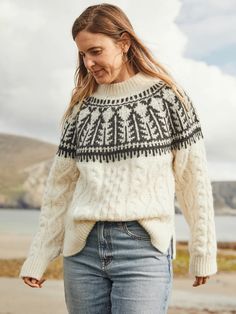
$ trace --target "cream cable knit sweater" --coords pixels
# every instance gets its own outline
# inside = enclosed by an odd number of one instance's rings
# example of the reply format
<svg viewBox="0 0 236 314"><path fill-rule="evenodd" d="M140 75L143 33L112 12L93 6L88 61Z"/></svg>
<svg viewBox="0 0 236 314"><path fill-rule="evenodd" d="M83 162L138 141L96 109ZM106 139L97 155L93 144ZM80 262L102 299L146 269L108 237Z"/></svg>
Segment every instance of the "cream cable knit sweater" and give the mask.
<svg viewBox="0 0 236 314"><path fill-rule="evenodd" d="M176 249L174 199L175 193L190 230L189 250L190 256L189 272L197 277L217 273L216 255L217 251L212 190L208 170L202 130L196 109L187 94L188 109L181 103L172 90L161 80L138 73L127 80L119 83L99 85L98 90L83 103L80 112L77 105L64 125L57 151L47 181L43 198L38 229L32 241L28 256L21 269L19 277L28 276L41 279L49 263L61 253L65 256L73 255L82 250L86 243L87 237L97 220L116 221L137 220L150 234L152 244L160 251L165 253L173 236L173 258L176 259Z"/></svg>

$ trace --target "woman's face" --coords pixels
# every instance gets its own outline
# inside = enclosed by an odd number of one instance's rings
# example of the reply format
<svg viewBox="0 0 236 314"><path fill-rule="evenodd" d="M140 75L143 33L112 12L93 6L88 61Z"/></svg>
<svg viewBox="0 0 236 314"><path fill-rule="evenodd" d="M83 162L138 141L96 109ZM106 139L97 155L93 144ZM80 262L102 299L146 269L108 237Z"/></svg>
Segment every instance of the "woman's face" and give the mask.
<svg viewBox="0 0 236 314"><path fill-rule="evenodd" d="M127 52L128 46L123 45L123 50L122 47L122 42L116 43L109 37L103 34L99 33L91 33L86 31L82 31L78 33L75 39L76 44L78 48L80 54L82 55L84 64L88 71L90 71L93 76L98 84L106 84L120 82L131 76L128 73L127 68L123 61L123 51Z"/></svg>

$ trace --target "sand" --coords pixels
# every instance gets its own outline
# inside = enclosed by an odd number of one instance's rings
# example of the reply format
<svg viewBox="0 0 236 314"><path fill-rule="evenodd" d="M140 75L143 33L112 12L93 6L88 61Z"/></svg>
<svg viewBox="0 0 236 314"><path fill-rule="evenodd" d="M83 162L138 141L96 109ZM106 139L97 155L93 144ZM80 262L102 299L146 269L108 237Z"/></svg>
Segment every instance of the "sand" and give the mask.
<svg viewBox="0 0 236 314"><path fill-rule="evenodd" d="M4 233L0 232L0 259L22 258L26 257L28 252L32 237L31 235L14 234L10 233ZM0 314L2 314L1 311Z"/></svg>
<svg viewBox="0 0 236 314"><path fill-rule="evenodd" d="M218 274L211 278L211 281L206 285L195 288L191 287L192 281L190 278L182 279L175 278L174 282L168 314L191 314L196 313L200 314L207 313L219 313L223 314L236 313L235 282L236 274L232 275L224 274ZM64 297L64 289L62 280L46 280L42 289L31 288L23 283L22 279L1 277L0 280L0 314L53 314L51 313L63 314L67 313Z"/></svg>
<svg viewBox="0 0 236 314"><path fill-rule="evenodd" d="M236 273L219 273L212 276L206 285L202 285L198 287L192 287L194 279L190 274L185 278L174 278L169 311L168 314L195 314L193 313L203 314L207 313L236 314ZM0 277L0 314L53 314L51 313L63 314L67 313L64 297L63 280L46 280L42 289L31 288L25 284L20 278L12 278ZM31 235L16 235L4 233L0 233L0 258L19 258L26 257L32 237Z"/></svg>

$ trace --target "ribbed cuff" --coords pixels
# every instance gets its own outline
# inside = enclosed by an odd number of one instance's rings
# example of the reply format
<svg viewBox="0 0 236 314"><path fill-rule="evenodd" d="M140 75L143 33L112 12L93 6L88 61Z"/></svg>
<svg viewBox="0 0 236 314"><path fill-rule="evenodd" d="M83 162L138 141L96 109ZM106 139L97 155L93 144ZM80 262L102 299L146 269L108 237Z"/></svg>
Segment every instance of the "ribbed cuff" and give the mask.
<svg viewBox="0 0 236 314"><path fill-rule="evenodd" d="M217 273L217 260L216 256L209 255L207 256L190 256L189 269L189 273L194 275L195 276L206 276L211 275Z"/></svg>
<svg viewBox="0 0 236 314"><path fill-rule="evenodd" d="M30 258L32 257L27 258L23 264L19 274L19 278L21 278L24 276L35 278L39 280L41 279L50 261L50 260L41 256L40 257L36 257Z"/></svg>

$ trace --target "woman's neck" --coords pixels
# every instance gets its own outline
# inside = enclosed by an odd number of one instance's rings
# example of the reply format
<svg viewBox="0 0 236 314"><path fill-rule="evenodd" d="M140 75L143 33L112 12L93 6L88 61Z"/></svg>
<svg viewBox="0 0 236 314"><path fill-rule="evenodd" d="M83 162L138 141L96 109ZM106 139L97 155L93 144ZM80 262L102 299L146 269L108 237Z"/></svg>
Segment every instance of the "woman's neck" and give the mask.
<svg viewBox="0 0 236 314"><path fill-rule="evenodd" d="M128 78L127 79L120 82L108 84L100 84L97 89L91 96L95 97L96 98L107 98L109 97L114 98L118 98L123 97L137 93L148 88L153 84L160 82L160 79L152 77L148 75L141 72L138 72Z"/></svg>

